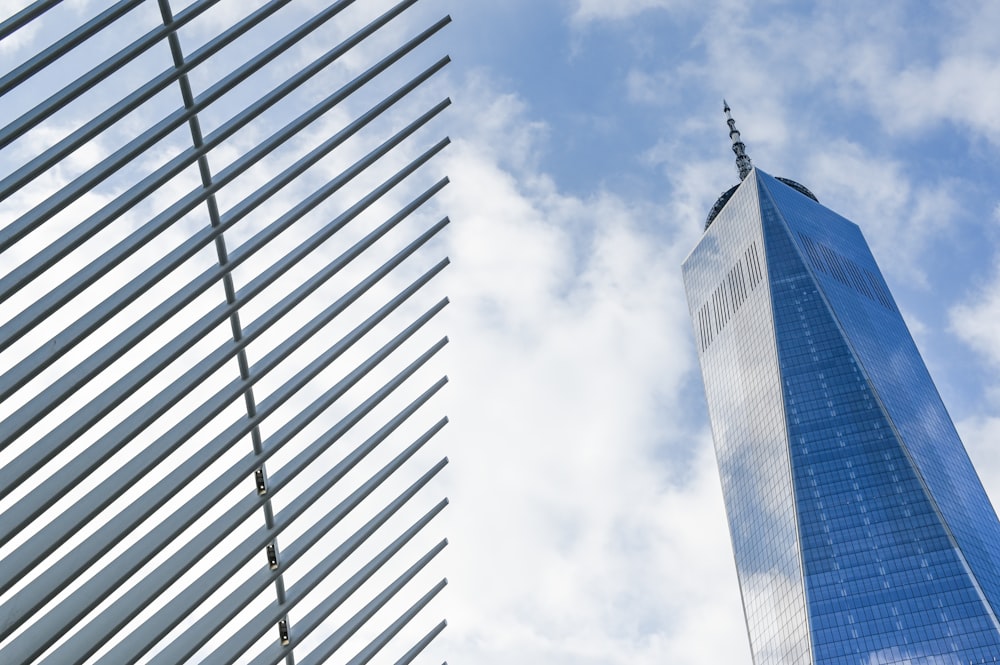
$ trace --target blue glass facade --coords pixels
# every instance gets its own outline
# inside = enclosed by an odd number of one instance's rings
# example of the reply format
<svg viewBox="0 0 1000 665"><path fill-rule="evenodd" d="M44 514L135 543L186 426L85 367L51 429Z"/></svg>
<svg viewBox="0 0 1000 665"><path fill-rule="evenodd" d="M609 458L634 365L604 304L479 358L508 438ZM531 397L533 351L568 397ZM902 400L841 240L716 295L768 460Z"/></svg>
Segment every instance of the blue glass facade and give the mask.
<svg viewBox="0 0 1000 665"><path fill-rule="evenodd" d="M1000 661L1000 627L997 622L1000 525L870 252L857 226L757 169L745 179L684 264L684 275L704 379L754 663L810 663L818 665L962 665ZM750 255L736 256L743 245L760 254L760 280L745 298L741 276Z"/></svg>

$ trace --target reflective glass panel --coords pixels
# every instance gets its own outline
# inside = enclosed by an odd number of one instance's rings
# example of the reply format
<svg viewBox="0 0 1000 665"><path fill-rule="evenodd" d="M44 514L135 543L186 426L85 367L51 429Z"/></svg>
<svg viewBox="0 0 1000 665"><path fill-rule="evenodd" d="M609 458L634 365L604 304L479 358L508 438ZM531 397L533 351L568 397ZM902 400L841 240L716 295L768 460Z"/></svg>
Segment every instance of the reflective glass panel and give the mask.
<svg viewBox="0 0 1000 665"><path fill-rule="evenodd" d="M684 264L684 276L707 396L713 434L754 661L756 665L806 665L811 662L802 572L799 554L784 415L775 348L769 292L755 180L752 174L738 189Z"/></svg>
<svg viewBox="0 0 1000 665"><path fill-rule="evenodd" d="M760 204L771 289L776 343L783 389L815 663L826 665L993 662L1000 649L995 622L934 500L919 460L902 442L940 440L942 433L933 425L943 411L926 414L922 424L912 420L913 409L901 411L909 426L901 427L894 421L905 384L925 410L937 394L926 375L926 371L856 226L841 218L823 228L829 211L759 171L761 186ZM938 462L951 470L945 492L970 482L963 470L968 460L956 436L937 451ZM884 357L872 368L857 346L879 338ZM887 386L897 391L889 401L881 394ZM997 524L987 501L988 519ZM957 447L962 460L950 460ZM982 488L968 464L975 487ZM865 339L854 338L860 328ZM869 376L883 374L881 382ZM899 324L888 328L886 319Z"/></svg>

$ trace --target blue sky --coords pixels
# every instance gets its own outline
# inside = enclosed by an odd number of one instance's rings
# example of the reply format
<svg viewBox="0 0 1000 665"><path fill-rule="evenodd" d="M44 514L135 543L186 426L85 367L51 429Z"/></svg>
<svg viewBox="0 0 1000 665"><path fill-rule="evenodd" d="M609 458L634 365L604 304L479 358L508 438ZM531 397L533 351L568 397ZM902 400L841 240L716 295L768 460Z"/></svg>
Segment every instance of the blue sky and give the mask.
<svg viewBox="0 0 1000 665"><path fill-rule="evenodd" d="M453 300L441 329L452 339L436 368L452 379L441 407L453 419L439 451L452 459L440 490L451 498L445 530L451 541L441 570L452 583L433 607L451 625L429 651L427 662L587 664L751 663L679 265L700 237L705 215L718 195L738 180L721 107L727 97L755 166L806 184L825 205L861 225L994 503L1000 500L1000 391L997 328L1000 323L1000 137L995 128L1000 114L1000 3L970 0L931 6L918 2L802 2L714 0L510 0L506 2L423 0L386 37L388 44L449 12L455 21L415 58L424 65L446 51L454 60L420 101L449 95L455 103L434 129L454 139L436 166L453 180L436 205L453 220L438 248L453 259L441 290ZM14 61L60 28L51 24L0 52ZM391 5L384 0L360 0L336 35ZM220 25L255 3L223 2L213 20ZM69 0L67 14L91 15L98 2ZM219 152L234 155L254 140L251 135ZM323 3L303 0L300 13ZM96 158L78 155L81 169Z"/></svg>
<svg viewBox="0 0 1000 665"><path fill-rule="evenodd" d="M483 3L453 8L457 137L484 148L507 180L495 199L514 199L525 207L518 219L484 213L483 228L517 229L507 257L511 273L531 271L515 249L556 235L546 267L538 267L537 308L509 296L507 314L556 310L560 316L539 323L528 341L510 341L504 356L535 384L547 385L545 414L505 396L536 424L479 441L487 448L539 452L516 490L529 495L505 519L519 523L522 510L533 515L514 532L532 545L521 563L522 593L540 589L544 600L488 599L498 626L482 647L463 638L461 613L455 620L458 651L479 662L750 663L686 309L682 306L679 263L696 242L709 206L737 177L721 107L727 97L756 166L804 183L828 206L858 223L866 234L994 501L1000 496L1000 470L993 447L1000 430L995 332L1000 316L998 147L990 115L1000 108L1000 46L989 28L1000 17L991 3L850 3L641 1L612 3L611 2ZM505 100L490 109L493 123L506 116L504 131L483 128L481 111L490 97ZM491 191L489 181L462 183L455 185ZM533 483L553 483L548 493L530 488ZM457 273L460 268L463 247L454 245Z"/></svg>

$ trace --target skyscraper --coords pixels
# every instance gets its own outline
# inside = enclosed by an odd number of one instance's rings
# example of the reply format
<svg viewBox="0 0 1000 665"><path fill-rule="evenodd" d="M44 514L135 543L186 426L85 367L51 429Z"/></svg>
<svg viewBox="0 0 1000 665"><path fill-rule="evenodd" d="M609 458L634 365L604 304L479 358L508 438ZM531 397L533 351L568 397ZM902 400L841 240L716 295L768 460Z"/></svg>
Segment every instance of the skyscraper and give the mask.
<svg viewBox="0 0 1000 665"><path fill-rule="evenodd" d="M741 183L722 195L710 213L704 235L682 267L695 333L754 664L959 665L1000 662L1000 524L876 263L857 225L821 205L805 186L753 169L726 105Z"/></svg>

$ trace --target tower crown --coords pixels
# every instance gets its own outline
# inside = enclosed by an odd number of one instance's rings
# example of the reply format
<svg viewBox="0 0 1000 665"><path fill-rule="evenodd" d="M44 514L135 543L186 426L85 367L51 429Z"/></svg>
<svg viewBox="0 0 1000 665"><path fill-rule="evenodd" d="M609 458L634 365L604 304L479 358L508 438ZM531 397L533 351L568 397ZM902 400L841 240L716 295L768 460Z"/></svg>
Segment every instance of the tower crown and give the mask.
<svg viewBox="0 0 1000 665"><path fill-rule="evenodd" d="M736 157L736 165L741 183L750 174L753 169L752 161L746 153L746 145L742 142L740 133L737 129L727 101L723 99L723 110L726 116L733 151ZM705 231L711 224L728 202L739 186L739 182L720 195L710 210L705 223ZM776 179L814 201L818 202L816 196L806 187L790 179L776 176Z"/></svg>
<svg viewBox="0 0 1000 665"><path fill-rule="evenodd" d="M741 181L745 179L752 169L752 163L750 158L746 153L745 148L745 144L742 142L740 132L736 129L735 122L731 114L731 109L724 98L724 112L726 115L730 138L732 142L732 149L736 157L736 164L738 173Z"/></svg>

